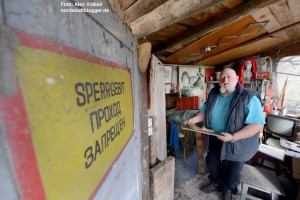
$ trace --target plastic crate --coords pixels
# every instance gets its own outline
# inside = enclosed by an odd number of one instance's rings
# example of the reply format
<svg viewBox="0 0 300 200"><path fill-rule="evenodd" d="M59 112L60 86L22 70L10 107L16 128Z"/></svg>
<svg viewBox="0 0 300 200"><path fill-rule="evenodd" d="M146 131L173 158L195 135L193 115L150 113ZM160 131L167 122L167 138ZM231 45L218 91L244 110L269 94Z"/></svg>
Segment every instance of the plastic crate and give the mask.
<svg viewBox="0 0 300 200"><path fill-rule="evenodd" d="M193 110L200 109L200 97L196 96L193 97L182 98L178 98L177 100L176 105L176 110Z"/></svg>

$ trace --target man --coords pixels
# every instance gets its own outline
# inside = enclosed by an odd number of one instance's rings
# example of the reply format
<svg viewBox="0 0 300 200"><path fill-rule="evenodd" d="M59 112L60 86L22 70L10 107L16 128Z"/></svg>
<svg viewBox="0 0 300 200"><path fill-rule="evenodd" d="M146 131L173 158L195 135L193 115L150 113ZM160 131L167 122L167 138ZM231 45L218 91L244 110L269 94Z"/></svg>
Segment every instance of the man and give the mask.
<svg viewBox="0 0 300 200"><path fill-rule="evenodd" d="M240 175L244 162L248 161L258 151L259 141L259 133L265 123L261 103L255 92L244 88L238 82L238 77L233 69L226 68L220 73L219 86L212 89L206 102L196 116L186 121L185 124L194 124L205 120L205 126L221 133L221 136L212 136L204 135L205 147L208 153L206 157L206 163L209 174L210 184L199 189L206 193L223 190L224 199L232 199L232 195L237 193L237 186L240 180Z"/></svg>

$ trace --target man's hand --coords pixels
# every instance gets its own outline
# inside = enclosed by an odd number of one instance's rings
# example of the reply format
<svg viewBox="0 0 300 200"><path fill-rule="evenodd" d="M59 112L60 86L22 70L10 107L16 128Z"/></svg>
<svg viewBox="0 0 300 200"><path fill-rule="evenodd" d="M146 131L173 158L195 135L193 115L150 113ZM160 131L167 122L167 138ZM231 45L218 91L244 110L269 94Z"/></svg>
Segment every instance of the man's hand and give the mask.
<svg viewBox="0 0 300 200"><path fill-rule="evenodd" d="M197 115L192 118L189 119L184 122L184 125L190 125L195 124L204 120L205 116L205 114L201 112L198 112Z"/></svg>
<svg viewBox="0 0 300 200"><path fill-rule="evenodd" d="M195 117L193 118L192 118L191 118L185 121L184 124L185 125L192 125L198 122L196 121Z"/></svg>
<svg viewBox="0 0 300 200"><path fill-rule="evenodd" d="M233 142L248 138L253 136L259 132L261 130L262 130L264 125L262 124L249 124L245 126L240 130L239 131L234 133L235 134L230 134L225 132L221 132L221 135L223 136L217 136L218 138L224 142Z"/></svg>
<svg viewBox="0 0 300 200"><path fill-rule="evenodd" d="M234 135L230 134L226 132L221 132L220 134L223 136L218 136L216 137L224 142L234 142L235 140L234 139Z"/></svg>

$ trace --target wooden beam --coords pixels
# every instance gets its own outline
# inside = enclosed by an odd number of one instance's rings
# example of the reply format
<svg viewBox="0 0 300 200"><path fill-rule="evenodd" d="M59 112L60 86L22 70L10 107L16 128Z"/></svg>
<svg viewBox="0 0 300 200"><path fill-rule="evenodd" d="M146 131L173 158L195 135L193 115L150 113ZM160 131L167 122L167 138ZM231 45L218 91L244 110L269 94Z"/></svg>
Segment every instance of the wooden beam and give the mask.
<svg viewBox="0 0 300 200"><path fill-rule="evenodd" d="M279 57L293 56L298 55L300 54L300 42L298 39L298 41L291 43L286 44L277 46L269 50L265 51L261 53L262 56Z"/></svg>
<svg viewBox="0 0 300 200"><path fill-rule="evenodd" d="M138 38L148 35L152 33L168 26L191 16L197 13L203 9L207 9L207 7L212 7L217 5L223 2L223 0L205 0L207 1L199 0L192 0L194 1L186 0L169 0L149 13L139 18L131 23L131 27L134 35Z"/></svg>
<svg viewBox="0 0 300 200"><path fill-rule="evenodd" d="M122 10L124 10L124 11L134 4L136 1L137 0L124 0L122 1L121 2L122 6Z"/></svg>
<svg viewBox="0 0 300 200"><path fill-rule="evenodd" d="M139 44L138 51L138 66L141 72L145 72L148 66L149 61L151 57L151 44L150 42L146 42L144 43L140 45Z"/></svg>
<svg viewBox="0 0 300 200"><path fill-rule="evenodd" d="M188 31L181 34L174 38L169 40L158 46L153 49L154 53L160 53L165 50L169 49L175 46L187 43L191 40L198 37L199 38L216 30L226 26L248 15L250 15L258 10L271 4L279 0L263 0L265 1L257 0L253 0L251 1L247 1L244 3L240 4L226 12L219 15L193 28Z"/></svg>
<svg viewBox="0 0 300 200"><path fill-rule="evenodd" d="M111 7L124 22L129 28L130 26L131 20L130 22L129 18L123 10L122 6L118 0L108 0L108 4L109 3Z"/></svg>
<svg viewBox="0 0 300 200"><path fill-rule="evenodd" d="M157 1L149 0L140 0L136 2L132 5L132 6L128 8L125 12L129 17L131 21L132 22L144 15L150 12L167 1L169 0L155 0Z"/></svg>
<svg viewBox="0 0 300 200"><path fill-rule="evenodd" d="M139 103L139 109L140 129L141 147L141 160L142 186L142 199L145 200L150 200L150 183L149 152L149 146L148 125L148 120L147 99L147 87L147 73L139 72Z"/></svg>

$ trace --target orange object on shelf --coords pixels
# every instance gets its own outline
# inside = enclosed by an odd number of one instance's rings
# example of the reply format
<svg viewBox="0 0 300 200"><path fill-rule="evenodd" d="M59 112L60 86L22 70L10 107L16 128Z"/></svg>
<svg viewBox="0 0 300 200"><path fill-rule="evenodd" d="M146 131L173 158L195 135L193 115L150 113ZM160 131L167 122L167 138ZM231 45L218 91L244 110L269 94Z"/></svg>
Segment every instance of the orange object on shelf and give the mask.
<svg viewBox="0 0 300 200"><path fill-rule="evenodd" d="M272 109L272 104L265 104L263 108L263 111L267 113L269 113Z"/></svg>
<svg viewBox="0 0 300 200"><path fill-rule="evenodd" d="M176 110L191 110L200 109L200 97L196 96L192 96L194 97L180 98L178 98L177 101L176 106Z"/></svg>

